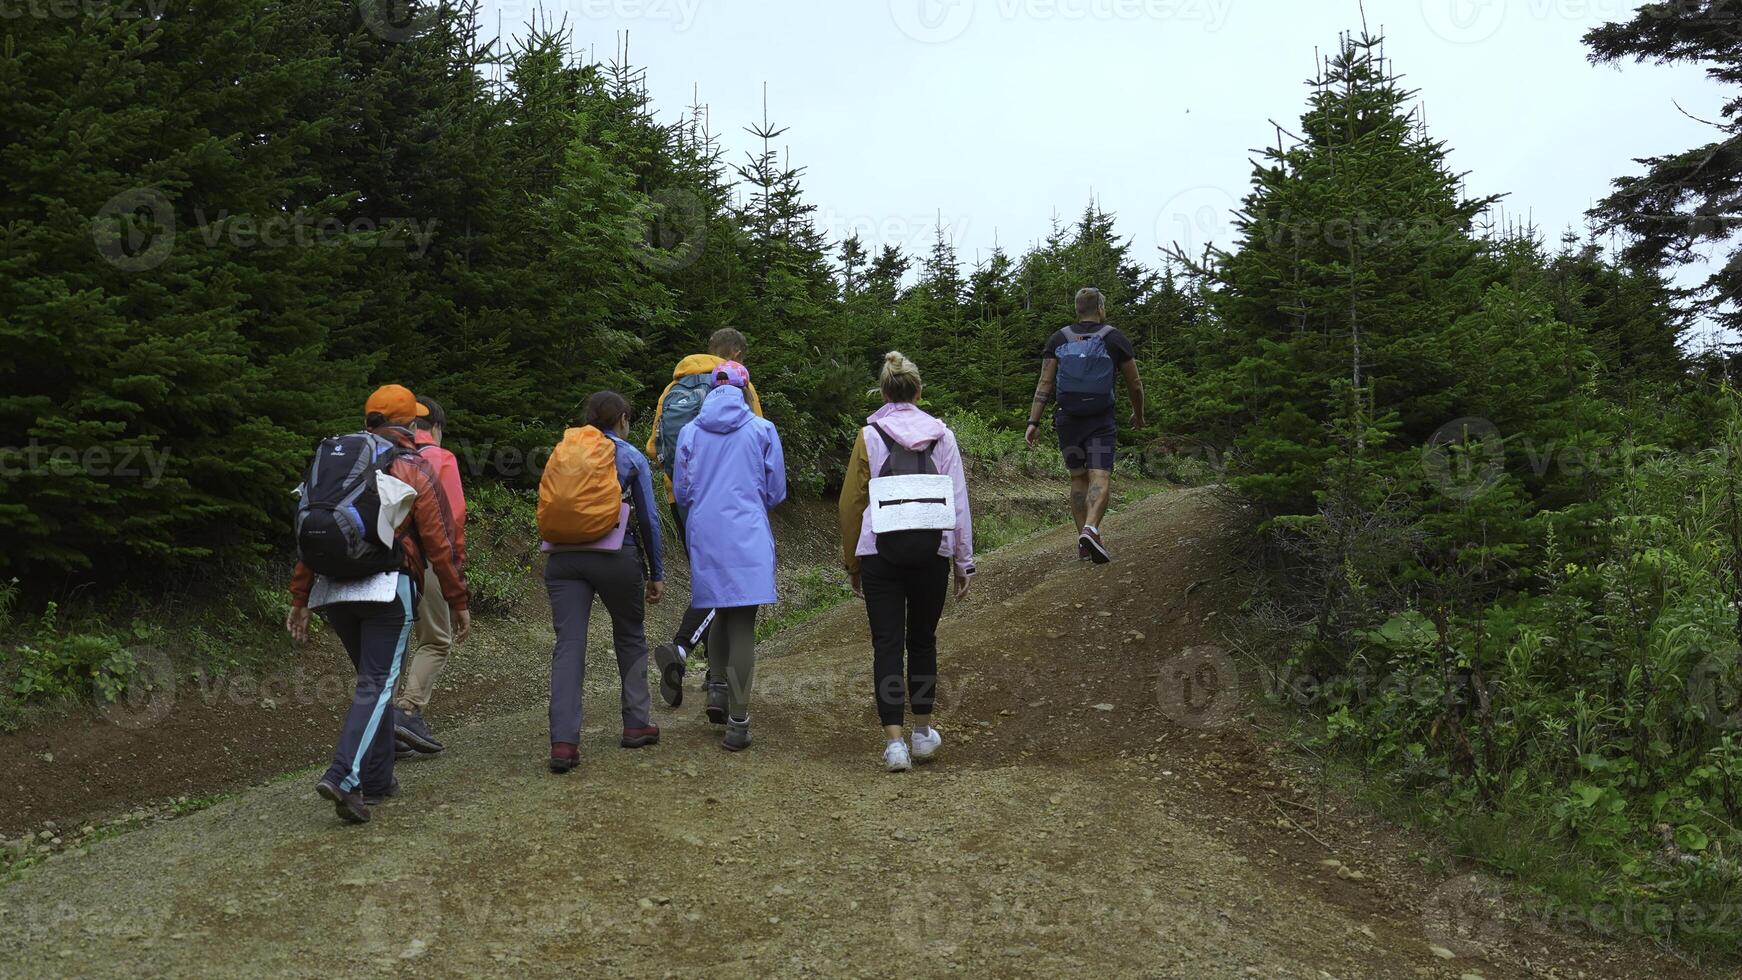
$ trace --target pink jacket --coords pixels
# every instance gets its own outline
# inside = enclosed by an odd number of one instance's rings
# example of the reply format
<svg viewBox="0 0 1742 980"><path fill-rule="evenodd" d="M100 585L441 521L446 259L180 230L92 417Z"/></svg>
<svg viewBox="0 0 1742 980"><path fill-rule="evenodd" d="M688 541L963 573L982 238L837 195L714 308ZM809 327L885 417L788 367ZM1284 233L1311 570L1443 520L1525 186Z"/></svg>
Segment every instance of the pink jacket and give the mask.
<svg viewBox="0 0 1742 980"><path fill-rule="evenodd" d="M971 511L962 461L956 438L951 430L939 420L910 403L887 404L869 417L867 427L861 430L855 457L863 450L867 468L862 476L853 471L857 468L851 463L843 495L849 509L856 509L859 526L855 555L861 557L876 555L877 549L867 501L863 502L861 480L866 484L881 471L888 454L882 439L868 423L880 424L895 441L911 450L935 442L931 460L940 474L950 476L954 485L956 528L943 532L939 554L952 558L957 575L974 574L973 533ZM851 532L851 515L844 513L843 518Z"/></svg>

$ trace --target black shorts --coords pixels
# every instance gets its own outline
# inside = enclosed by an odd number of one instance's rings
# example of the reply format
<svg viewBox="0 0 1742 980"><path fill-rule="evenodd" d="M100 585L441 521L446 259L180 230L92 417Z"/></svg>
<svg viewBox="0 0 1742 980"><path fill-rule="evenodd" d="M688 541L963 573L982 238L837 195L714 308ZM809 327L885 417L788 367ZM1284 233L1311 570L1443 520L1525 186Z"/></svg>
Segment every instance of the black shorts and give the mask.
<svg viewBox="0 0 1742 980"><path fill-rule="evenodd" d="M1075 416L1061 411L1055 414L1055 427L1066 466L1073 473L1088 470L1113 471L1116 460L1117 421L1113 412L1092 416Z"/></svg>

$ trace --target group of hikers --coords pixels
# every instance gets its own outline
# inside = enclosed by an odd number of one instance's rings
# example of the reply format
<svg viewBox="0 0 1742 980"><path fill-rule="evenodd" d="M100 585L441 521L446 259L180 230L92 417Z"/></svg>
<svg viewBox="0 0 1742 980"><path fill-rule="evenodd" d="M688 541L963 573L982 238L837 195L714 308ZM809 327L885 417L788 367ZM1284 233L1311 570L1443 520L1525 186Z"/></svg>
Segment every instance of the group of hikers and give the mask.
<svg viewBox="0 0 1742 980"><path fill-rule="evenodd" d="M663 702L680 707L691 657L705 655L704 712L730 753L750 748L757 609L778 602L775 542L769 513L788 496L779 431L762 416L742 332L727 327L712 334L709 353L683 358L658 401L645 452L627 442L635 410L623 394L600 390L585 401L583 424L567 430L543 470L537 520L556 639L550 663L549 770L566 774L578 766L588 628L595 596L609 613L621 686L622 748L637 749L658 743L648 680L651 653ZM458 461L443 445L447 416L439 402L387 384L365 402L363 431L321 441L297 491L295 568L286 628L295 642L306 643L313 611L322 613L357 669L356 687L331 763L315 788L346 822L368 822L371 808L398 794L395 759L444 751L424 714L452 647L465 641L472 625L464 569L466 506ZM857 434L840 497L843 560L854 595L865 602L873 649L874 701L885 739L881 765L895 773L936 758L944 737L932 723L938 675L937 627L949 596L965 598L975 575L972 517L964 462L951 428L919 407L924 390L919 367L901 352L889 352L877 378L883 402ZM1101 531L1116 457L1115 383L1122 373L1133 404L1132 426L1143 428L1144 395L1130 339L1105 322L1105 296L1089 287L1076 296L1077 322L1048 339L1025 437L1036 446L1046 407L1056 400L1055 427L1068 470L1080 561L1111 562ZM656 494L656 468L666 484L669 513L691 569L689 605L673 638L649 651L645 608L666 598L664 540Z"/></svg>

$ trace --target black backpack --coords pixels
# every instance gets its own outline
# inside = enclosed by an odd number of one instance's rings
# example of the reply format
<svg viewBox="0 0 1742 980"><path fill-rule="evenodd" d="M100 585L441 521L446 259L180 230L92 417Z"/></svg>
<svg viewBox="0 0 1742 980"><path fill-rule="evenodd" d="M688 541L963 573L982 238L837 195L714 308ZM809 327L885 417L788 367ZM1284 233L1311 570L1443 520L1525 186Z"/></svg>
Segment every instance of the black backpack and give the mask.
<svg viewBox="0 0 1742 980"><path fill-rule="evenodd" d="M877 555L886 561L899 566L914 567L929 563L939 557L943 532L939 530L909 530L876 534ZM919 449L909 449L899 443L882 427L874 423L873 427L881 437L888 455L877 477L924 475L937 475L938 471L932 459L935 440Z"/></svg>
<svg viewBox="0 0 1742 980"><path fill-rule="evenodd" d="M314 572L336 579L353 579L400 569L404 560L404 544L396 538L390 547L380 541L375 530L380 507L376 476L396 459L412 452L370 432L328 438L320 443L306 473L295 521L296 544L300 561Z"/></svg>

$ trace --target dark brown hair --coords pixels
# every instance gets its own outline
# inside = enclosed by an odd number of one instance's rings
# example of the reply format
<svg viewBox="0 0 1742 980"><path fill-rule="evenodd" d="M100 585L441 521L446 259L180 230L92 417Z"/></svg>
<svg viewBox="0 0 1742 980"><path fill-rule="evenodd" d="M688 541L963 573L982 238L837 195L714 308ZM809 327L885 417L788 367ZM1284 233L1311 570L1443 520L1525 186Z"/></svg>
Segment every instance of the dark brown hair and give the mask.
<svg viewBox="0 0 1742 980"><path fill-rule="evenodd" d="M607 390L595 393L587 400L585 408L585 423L603 431L614 429L619 419L626 415L632 414L632 406L624 396L616 392Z"/></svg>
<svg viewBox="0 0 1742 980"><path fill-rule="evenodd" d="M713 356L730 359L739 359L747 354L747 341L744 335L736 329L728 327L714 331L710 339L710 352Z"/></svg>

